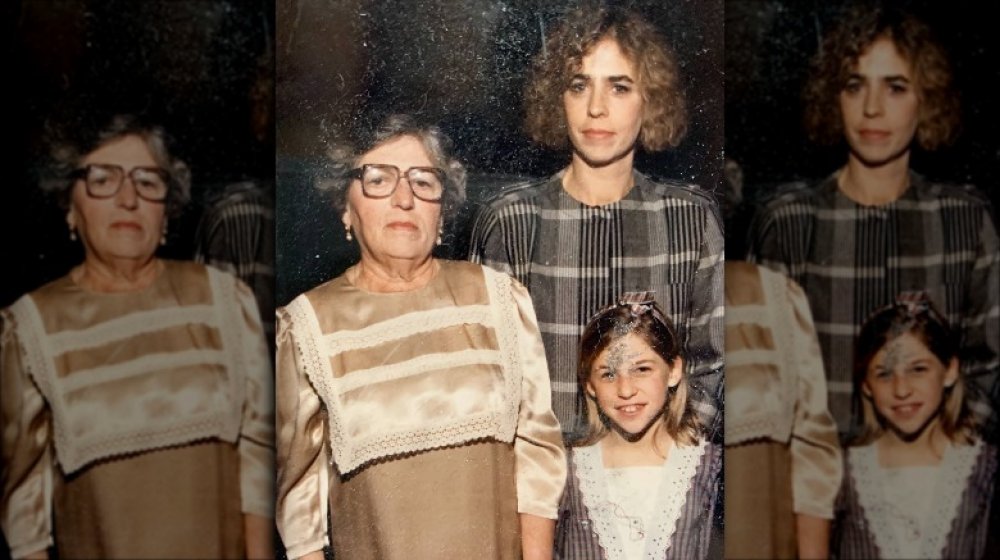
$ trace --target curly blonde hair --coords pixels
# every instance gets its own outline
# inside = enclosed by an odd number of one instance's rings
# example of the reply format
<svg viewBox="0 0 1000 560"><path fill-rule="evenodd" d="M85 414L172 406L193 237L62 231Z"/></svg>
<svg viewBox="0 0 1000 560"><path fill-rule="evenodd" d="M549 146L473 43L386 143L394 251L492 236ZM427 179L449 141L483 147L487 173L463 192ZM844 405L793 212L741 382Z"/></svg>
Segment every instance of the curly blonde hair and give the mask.
<svg viewBox="0 0 1000 560"><path fill-rule="evenodd" d="M541 52L535 57L525 89L525 130L533 140L551 149L566 149L569 143L563 97L572 77L581 67L583 58L603 39L613 39L627 58L634 63L638 73L638 86L644 102L644 112L638 142L646 151L659 151L679 144L687 129L686 101L681 90L679 70L675 55L655 27L634 14L615 7L585 7L574 10L548 37Z"/></svg>
<svg viewBox="0 0 1000 560"><path fill-rule="evenodd" d="M953 141L958 131L960 116L960 101L952 83L952 74L947 55L943 47L934 37L929 26L911 14L894 8L859 5L848 11L847 15L823 40L820 49L811 62L810 74L803 93L805 105L804 124L809 138L821 144L834 144L844 139L843 120L838 99L860 57L879 39L888 38L912 67L915 87L919 103L916 139L919 145L926 150L934 150Z"/></svg>

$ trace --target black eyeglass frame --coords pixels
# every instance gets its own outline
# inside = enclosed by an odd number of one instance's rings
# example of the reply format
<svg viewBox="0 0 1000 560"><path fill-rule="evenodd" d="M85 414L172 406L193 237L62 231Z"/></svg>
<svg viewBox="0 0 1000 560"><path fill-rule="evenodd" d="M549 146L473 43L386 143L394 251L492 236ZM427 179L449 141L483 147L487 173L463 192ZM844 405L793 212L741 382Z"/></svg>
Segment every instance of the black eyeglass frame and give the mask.
<svg viewBox="0 0 1000 560"><path fill-rule="evenodd" d="M149 166L136 166L126 172L122 166L115 164L88 164L73 170L70 174L71 179L83 181L89 197L96 199L107 199L115 197L120 191L124 184L126 177L133 182L137 196L147 201L161 203L166 201L171 190L169 172L159 167ZM87 179L92 168L118 171L120 177L117 187L109 194L98 195L93 192L91 182ZM150 197L139 188L134 175L138 171L149 172L158 176L163 182L166 188L162 197Z"/></svg>
<svg viewBox="0 0 1000 560"><path fill-rule="evenodd" d="M390 164L363 164L362 166L351 170L349 174L350 178L360 180L363 194L367 197L376 199L387 198L393 195L395 191L404 177L406 178L413 196L425 202L440 202L443 198L446 187L446 176L444 172L441 168L430 166L413 166L403 171L398 166ZM374 195L368 192L363 177L368 168L390 168L395 169L397 176L396 182L392 189L387 193L382 195ZM440 182L442 186L441 193L437 198L427 198L419 194L413 187L409 175L412 170L423 171L433 173Z"/></svg>

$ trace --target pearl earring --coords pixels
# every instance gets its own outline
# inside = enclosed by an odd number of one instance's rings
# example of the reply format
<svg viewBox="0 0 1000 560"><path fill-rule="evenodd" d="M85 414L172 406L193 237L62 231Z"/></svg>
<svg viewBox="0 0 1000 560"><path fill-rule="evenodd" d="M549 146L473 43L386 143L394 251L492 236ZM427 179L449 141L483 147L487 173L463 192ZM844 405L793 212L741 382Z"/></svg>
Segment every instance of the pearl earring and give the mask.
<svg viewBox="0 0 1000 560"><path fill-rule="evenodd" d="M346 240L349 242L353 241L353 237L351 233L351 229L350 226L345 226Z"/></svg>
<svg viewBox="0 0 1000 560"><path fill-rule="evenodd" d="M168 229L167 222L164 222L164 223L161 236L160 243L161 246L165 246L167 243L167 233Z"/></svg>
<svg viewBox="0 0 1000 560"><path fill-rule="evenodd" d="M69 232L69 238L72 242L77 240L77 235L76 230L75 228L71 226Z"/></svg>

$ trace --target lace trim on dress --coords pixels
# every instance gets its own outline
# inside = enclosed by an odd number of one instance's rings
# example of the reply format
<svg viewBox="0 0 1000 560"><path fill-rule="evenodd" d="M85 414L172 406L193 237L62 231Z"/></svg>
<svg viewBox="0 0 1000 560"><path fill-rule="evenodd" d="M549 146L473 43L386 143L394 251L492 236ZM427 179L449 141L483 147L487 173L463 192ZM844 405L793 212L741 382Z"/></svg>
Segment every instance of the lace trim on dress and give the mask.
<svg viewBox="0 0 1000 560"><path fill-rule="evenodd" d="M497 334L501 363L504 364L504 375L506 394L504 400L504 409L500 410L495 436L499 441L512 442L515 436L521 399L521 389L523 374L520 357L521 346L520 341L521 331L517 327L521 322L520 314L512 293L512 278L486 267L481 267L484 277L494 316L493 327Z"/></svg>
<svg viewBox="0 0 1000 560"><path fill-rule="evenodd" d="M500 363L503 367L505 393L501 399L484 399L484 402L503 400L499 408L482 411L476 414L450 418L443 422L419 426L404 431L396 430L363 438L348 437L344 419L344 406L340 397L344 392L373 382L372 372L382 381L419 373L418 362L435 359L433 355L411 360L406 368L395 370L391 368L353 372L340 378L335 377L329 356L345 351L339 346L327 345L331 338L323 334L315 311L306 296L300 296L287 306L300 363L328 411L331 458L343 476L365 465L384 458L451 446L488 438L506 442L513 441L517 423L521 377L516 324L519 319L512 295L509 277L483 268L490 301L490 315L479 319L486 319L486 326L495 329L499 346L498 352L474 352L481 360L475 363ZM454 309L448 311L453 318L442 316L442 324L462 324L457 320L480 316L475 305L473 312L468 314ZM462 365L461 352L443 357L449 365Z"/></svg>
<svg viewBox="0 0 1000 560"><path fill-rule="evenodd" d="M707 442L703 440L696 445L679 447L675 445L671 447L668 458L663 465L663 478L656 503L660 505L656 515L657 521L646 535L645 558L651 560L662 559L664 554L670 547L692 482L707 448ZM608 560L624 559L624 548L615 521L617 507L609 499L607 480L600 445L597 444L573 449L574 465L582 499L599 542Z"/></svg>
<svg viewBox="0 0 1000 560"><path fill-rule="evenodd" d="M85 372L82 378L72 375L61 378L57 373L55 359L58 354L45 330L40 311L30 295L22 298L9 308L23 327L18 331L27 368L47 401L52 414L55 455L65 473L70 474L97 460L183 444L216 437L233 443L237 440L241 416L242 397L244 390L238 368L242 365L242 344L233 345L233 339L239 335L221 327L218 317L224 308L234 306L236 301L233 283L228 277L214 278L210 273L216 317L205 324L222 331L226 357L215 351L154 354L143 356L129 363ZM76 413L87 410L88 402L75 399L71 403L67 398L68 392L165 366L176 369L178 361L194 364L227 362L226 374L229 394L205 394L200 397L213 402L202 407L206 413L173 416L168 422L119 422L113 411L103 416L109 420L99 424L92 421L88 426L90 433L83 436L72 433ZM102 336L91 335L84 330L73 332L75 340L98 340L102 343L115 341L105 339L103 335L119 329L115 327L112 331L104 330ZM144 318L159 328L158 315L152 314ZM164 309L167 316L176 318L175 308ZM127 331L120 336L130 336ZM183 397L190 400L190 393Z"/></svg>
<svg viewBox="0 0 1000 560"><path fill-rule="evenodd" d="M806 367L822 367L808 359L807 349L794 334L791 319L795 314L787 292L787 279L774 273L758 271L764 298L764 304L733 306L726 310L727 325L749 324L769 329L775 345L774 349L741 350L727 354L727 368L745 364L768 364L777 368L779 379L770 388L774 393L766 395L768 405L750 414L741 411L733 411L727 415L726 430L726 445L736 444L757 439L767 439L781 443L787 443L791 436L798 390L797 372ZM766 323L761 323L761 317L766 318ZM755 406L762 407L758 401Z"/></svg>
<svg viewBox="0 0 1000 560"><path fill-rule="evenodd" d="M226 379L228 383L228 410L220 406L220 411L225 410L221 438L226 441L236 442L240 433L243 407L246 400L246 379L251 369L247 361L252 354L248 345L253 343L248 340L243 313L247 306L239 299L236 289L237 278L225 274L210 267L206 267L215 305L218 315L216 325L222 335L227 364ZM258 317L256 313L247 313L254 322Z"/></svg>
<svg viewBox="0 0 1000 560"><path fill-rule="evenodd" d="M953 523L959 513L960 505L978 456L982 449L982 443L977 440L973 445L965 446L948 445L937 473L936 481L933 490L935 507L919 526L907 525L906 532L921 540L921 556L925 558L938 558L942 555ZM851 448L848 463L856 484L859 502L876 546L885 558L902 557L904 548L897 538L892 523L901 520L884 493L884 471L878 464L877 446L873 445Z"/></svg>

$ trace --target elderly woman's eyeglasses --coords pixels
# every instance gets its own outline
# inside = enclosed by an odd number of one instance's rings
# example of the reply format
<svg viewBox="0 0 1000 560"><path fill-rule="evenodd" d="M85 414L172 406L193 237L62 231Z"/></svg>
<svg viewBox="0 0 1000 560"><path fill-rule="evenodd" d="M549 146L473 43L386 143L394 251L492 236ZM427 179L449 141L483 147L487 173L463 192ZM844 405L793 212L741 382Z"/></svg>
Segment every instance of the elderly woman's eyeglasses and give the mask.
<svg viewBox="0 0 1000 560"><path fill-rule="evenodd" d="M444 190L444 174L441 169L433 167L412 167L403 172L395 165L385 164L365 164L358 168L352 170L351 177L361 180L363 194L370 198L384 198L392 195L400 182L400 178L405 176L412 193L416 198L429 202L436 202L441 200Z"/></svg>
<svg viewBox="0 0 1000 560"><path fill-rule="evenodd" d="M87 193L91 198L104 199L113 197L120 191L126 176L131 180L139 197L145 200L153 202L163 202L167 197L169 190L169 174L163 169L156 167L135 167L126 172L121 166L110 164L89 164L74 171L70 176L75 179L82 179L85 184Z"/></svg>

